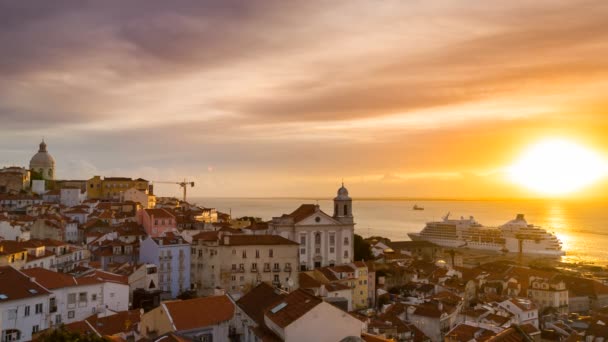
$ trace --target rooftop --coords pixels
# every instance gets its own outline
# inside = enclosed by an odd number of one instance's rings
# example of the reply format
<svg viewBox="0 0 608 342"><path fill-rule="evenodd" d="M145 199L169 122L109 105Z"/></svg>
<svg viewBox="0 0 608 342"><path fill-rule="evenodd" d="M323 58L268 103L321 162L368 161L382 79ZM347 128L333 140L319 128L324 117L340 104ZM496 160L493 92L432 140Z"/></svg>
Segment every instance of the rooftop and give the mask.
<svg viewBox="0 0 608 342"><path fill-rule="evenodd" d="M177 331L188 330L210 326L229 320L233 317L235 308L233 303L226 295L221 296L217 296L198 298L188 300L167 302L162 303L171 319Z"/></svg>

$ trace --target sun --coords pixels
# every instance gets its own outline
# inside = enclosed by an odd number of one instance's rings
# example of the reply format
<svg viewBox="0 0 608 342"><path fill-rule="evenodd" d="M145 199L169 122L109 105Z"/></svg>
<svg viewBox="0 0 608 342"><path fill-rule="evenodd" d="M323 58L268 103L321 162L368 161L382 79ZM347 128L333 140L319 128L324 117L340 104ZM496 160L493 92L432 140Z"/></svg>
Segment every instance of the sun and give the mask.
<svg viewBox="0 0 608 342"><path fill-rule="evenodd" d="M571 141L563 139L547 139L530 146L507 171L511 181L541 194L553 196L573 193L595 183L607 175L608 165L600 155L591 149Z"/></svg>

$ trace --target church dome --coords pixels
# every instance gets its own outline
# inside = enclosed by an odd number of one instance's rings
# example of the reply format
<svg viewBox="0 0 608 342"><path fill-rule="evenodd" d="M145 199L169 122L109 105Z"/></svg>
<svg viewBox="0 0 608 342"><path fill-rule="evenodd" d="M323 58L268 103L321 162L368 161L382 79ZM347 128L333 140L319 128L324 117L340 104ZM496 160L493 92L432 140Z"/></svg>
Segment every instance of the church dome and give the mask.
<svg viewBox="0 0 608 342"><path fill-rule="evenodd" d="M42 141L39 146L39 151L31 158L30 163L30 169L41 168L54 168L55 162L54 158L47 152L47 147L46 142Z"/></svg>
<svg viewBox="0 0 608 342"><path fill-rule="evenodd" d="M339 200L350 200L349 194L347 189L345 188L343 182L342 185L338 190L336 199Z"/></svg>

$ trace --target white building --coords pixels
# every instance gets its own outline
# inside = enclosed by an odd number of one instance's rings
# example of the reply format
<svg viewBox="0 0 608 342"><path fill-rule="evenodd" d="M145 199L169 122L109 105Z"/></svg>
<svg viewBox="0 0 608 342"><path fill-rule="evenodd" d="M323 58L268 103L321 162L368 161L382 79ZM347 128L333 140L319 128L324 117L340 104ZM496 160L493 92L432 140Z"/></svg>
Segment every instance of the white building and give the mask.
<svg viewBox="0 0 608 342"><path fill-rule="evenodd" d="M19 271L9 266L2 266L0 269L0 335L1 341L30 341L33 334L48 328L47 322L49 315L49 301L50 293L33 279Z"/></svg>
<svg viewBox="0 0 608 342"><path fill-rule="evenodd" d="M320 267L351 263L354 259L354 221L352 211L352 200L349 196L346 188L342 186L334 199L334 212L331 216L322 211L318 205L310 204L304 204L290 214L285 214L280 217L274 217L269 224L269 231L273 234L280 235L300 244L299 259L299 270L309 270Z"/></svg>
<svg viewBox="0 0 608 342"><path fill-rule="evenodd" d="M73 187L75 188L62 188L60 191L60 203L68 207L73 207L81 204L85 200L87 195L85 191L83 191L79 188Z"/></svg>
<svg viewBox="0 0 608 342"><path fill-rule="evenodd" d="M511 298L498 304L512 314L513 314L517 324L521 325L529 323L530 324L537 328L539 327L538 310L535 304L528 298L523 298L518 297L514 298Z"/></svg>
<svg viewBox="0 0 608 342"><path fill-rule="evenodd" d="M0 215L0 237L5 240L22 241L26 241L30 239L30 232L28 228L29 224L13 222L9 219L5 219Z"/></svg>
<svg viewBox="0 0 608 342"><path fill-rule="evenodd" d="M346 312L312 295L306 291L299 289L289 294L281 301L269 307L264 315L264 325L283 341L299 341L306 342L310 341L329 342L341 341L347 338L359 338L363 329L363 323Z"/></svg>
<svg viewBox="0 0 608 342"><path fill-rule="evenodd" d="M129 286L125 283L101 277L96 274L79 278L41 268L32 268L22 272L51 292L49 299L49 309L48 326L71 323L76 321L80 321L96 313L103 313L107 310L118 311L128 310L129 304Z"/></svg>

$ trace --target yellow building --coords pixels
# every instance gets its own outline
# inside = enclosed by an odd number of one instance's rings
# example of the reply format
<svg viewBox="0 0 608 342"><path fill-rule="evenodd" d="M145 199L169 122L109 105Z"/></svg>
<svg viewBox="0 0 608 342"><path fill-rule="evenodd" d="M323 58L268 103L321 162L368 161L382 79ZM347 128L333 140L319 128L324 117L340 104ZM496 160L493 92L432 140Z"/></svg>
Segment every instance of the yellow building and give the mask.
<svg viewBox="0 0 608 342"><path fill-rule="evenodd" d="M122 193L132 188L141 191L147 192L149 187L149 181L142 179L143 178L134 179L123 177L107 177L103 178L99 176L95 176L87 181L87 195L89 199L110 199L119 200Z"/></svg>
<svg viewBox="0 0 608 342"><path fill-rule="evenodd" d="M368 268L364 261L358 261L350 265L358 270L356 271L357 278L355 281L353 289L353 296L352 300L355 308L360 309L367 308L369 303L368 299L369 295L368 288Z"/></svg>

